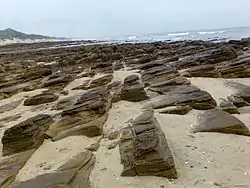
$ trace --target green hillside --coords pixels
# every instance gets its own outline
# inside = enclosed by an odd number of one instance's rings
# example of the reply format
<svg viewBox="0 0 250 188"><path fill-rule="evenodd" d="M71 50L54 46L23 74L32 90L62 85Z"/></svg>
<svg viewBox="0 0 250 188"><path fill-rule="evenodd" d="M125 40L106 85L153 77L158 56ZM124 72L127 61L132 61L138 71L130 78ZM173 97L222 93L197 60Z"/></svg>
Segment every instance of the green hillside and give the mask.
<svg viewBox="0 0 250 188"><path fill-rule="evenodd" d="M9 29L1 30L0 31L0 40L2 40L11 39L9 40L16 38L24 40L27 39L33 39L31 40L40 39L53 39L53 37L46 36L33 34L27 34L8 28Z"/></svg>

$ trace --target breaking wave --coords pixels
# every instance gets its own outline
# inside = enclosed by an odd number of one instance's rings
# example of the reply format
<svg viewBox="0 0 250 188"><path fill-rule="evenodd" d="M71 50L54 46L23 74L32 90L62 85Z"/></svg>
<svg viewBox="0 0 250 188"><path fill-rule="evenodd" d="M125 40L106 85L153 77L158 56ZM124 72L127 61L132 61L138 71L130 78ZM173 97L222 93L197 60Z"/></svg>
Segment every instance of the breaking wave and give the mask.
<svg viewBox="0 0 250 188"><path fill-rule="evenodd" d="M178 36L186 36L190 34L189 32L184 32L186 33L170 33L167 35L171 37Z"/></svg>
<svg viewBox="0 0 250 188"><path fill-rule="evenodd" d="M227 32L225 31L201 31L203 32L199 32L197 33L201 35L205 35L208 34L206 35L211 34L221 34Z"/></svg>

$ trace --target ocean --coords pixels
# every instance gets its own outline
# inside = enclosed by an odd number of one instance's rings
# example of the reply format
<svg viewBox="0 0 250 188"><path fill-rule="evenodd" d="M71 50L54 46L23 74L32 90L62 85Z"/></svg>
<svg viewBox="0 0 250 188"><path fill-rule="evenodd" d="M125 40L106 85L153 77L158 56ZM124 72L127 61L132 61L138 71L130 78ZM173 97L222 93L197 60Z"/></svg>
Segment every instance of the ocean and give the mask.
<svg viewBox="0 0 250 188"><path fill-rule="evenodd" d="M233 40L238 40L242 38L246 38L250 37L250 27L242 27L238 28L219 29L209 30L190 31L180 32L173 32L159 33L143 35L124 36L114 37L109 37L103 38L100 40L113 43L125 43L130 42L134 43L143 42L152 42L161 41L170 42L188 40L203 40L208 41L219 42Z"/></svg>

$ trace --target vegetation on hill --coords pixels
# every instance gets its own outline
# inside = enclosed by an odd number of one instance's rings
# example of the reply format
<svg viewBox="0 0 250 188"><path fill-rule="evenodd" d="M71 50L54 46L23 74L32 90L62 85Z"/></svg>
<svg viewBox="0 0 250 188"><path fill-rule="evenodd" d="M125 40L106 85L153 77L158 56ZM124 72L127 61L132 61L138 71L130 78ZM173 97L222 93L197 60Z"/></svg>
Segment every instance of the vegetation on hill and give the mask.
<svg viewBox="0 0 250 188"><path fill-rule="evenodd" d="M0 31L0 40L3 40L10 39L10 40L15 38L23 40L28 39L34 40L37 39L53 39L53 37L46 36L33 34L28 34L24 33L8 28L9 29L1 30Z"/></svg>

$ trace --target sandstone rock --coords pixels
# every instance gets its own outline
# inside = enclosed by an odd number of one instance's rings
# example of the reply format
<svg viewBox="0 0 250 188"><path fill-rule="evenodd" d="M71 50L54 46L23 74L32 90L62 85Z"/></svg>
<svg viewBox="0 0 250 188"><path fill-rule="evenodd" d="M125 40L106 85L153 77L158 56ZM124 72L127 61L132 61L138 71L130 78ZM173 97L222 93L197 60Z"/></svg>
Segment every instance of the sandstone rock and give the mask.
<svg viewBox="0 0 250 188"><path fill-rule="evenodd" d="M151 87L158 87L169 86L184 85L190 85L191 83L189 80L183 77L177 77L175 78L161 82L157 83L151 84Z"/></svg>
<svg viewBox="0 0 250 188"><path fill-rule="evenodd" d="M208 92L201 90L196 87L185 85L175 88L168 92L164 93L164 95L153 98L148 104L148 105L153 107L154 109L163 108L168 106L181 105L190 105L192 108L200 110L210 109L215 107L217 105L216 102Z"/></svg>
<svg viewBox="0 0 250 188"><path fill-rule="evenodd" d="M22 102L24 100L20 99L22 100L18 100L5 104L6 105L1 105L0 108L0 114L5 112L13 110L19 106Z"/></svg>
<svg viewBox="0 0 250 188"><path fill-rule="evenodd" d="M117 139L120 133L119 131L113 131L115 132L111 132L108 136L108 139L111 140Z"/></svg>
<svg viewBox="0 0 250 188"><path fill-rule="evenodd" d="M26 81L33 80L35 79L44 77L49 75L52 74L52 70L48 68L42 67L35 67L33 68L27 69L22 75L20 78L21 79L25 79Z"/></svg>
<svg viewBox="0 0 250 188"><path fill-rule="evenodd" d="M241 89L239 89L237 93L235 95L242 98L244 100L249 103L250 103L250 86L247 86L243 85Z"/></svg>
<svg viewBox="0 0 250 188"><path fill-rule="evenodd" d="M218 66L218 69L221 73L224 78L240 78L249 77L250 75L250 58L246 58L239 60L239 61L227 63L220 66Z"/></svg>
<svg viewBox="0 0 250 188"><path fill-rule="evenodd" d="M162 65L164 66L160 66L154 67L143 72L142 75L142 79L145 84L150 84L164 81L177 77L179 74L177 70L172 66L168 65Z"/></svg>
<svg viewBox="0 0 250 188"><path fill-rule="evenodd" d="M250 104L242 98L240 96L234 95L230 95L232 96L228 96L227 98L230 102L234 103L232 104L239 108L240 107L249 106Z"/></svg>
<svg viewBox="0 0 250 188"><path fill-rule="evenodd" d="M121 96L121 100L125 100L133 102L136 102L141 101L147 99L147 97L146 93L144 89L144 85L138 80L140 78L136 75L132 75L126 78L125 78L123 86L122 85L120 96Z"/></svg>
<svg viewBox="0 0 250 188"><path fill-rule="evenodd" d="M53 75L52 75L45 79L42 83L42 87L47 87L56 85L64 83L65 85L65 83L69 83L72 79L72 76L68 75L59 74L55 74Z"/></svg>
<svg viewBox="0 0 250 188"><path fill-rule="evenodd" d="M164 65L162 62L157 61L153 61L153 62L146 63L139 66L138 69L142 70L146 70L151 68Z"/></svg>
<svg viewBox="0 0 250 188"><path fill-rule="evenodd" d="M131 126L127 127L122 130L119 146L121 158L121 162L124 167L122 174L122 176L159 176L166 177L170 179L174 179L177 178L177 174L173 158L164 134L161 129L156 119L152 110L145 110L142 114L137 117L131 124Z"/></svg>
<svg viewBox="0 0 250 188"><path fill-rule="evenodd" d="M88 90L82 94L72 97L67 98L60 101L59 100L58 104L53 108L63 110L61 114L61 118L56 122L51 125L48 131L46 131L46 135L51 138L55 141L63 138L68 136L77 135L84 135L90 137L101 135L103 131L103 125L107 119L108 115L108 111L111 105L111 98L110 94L106 89L101 87L102 88L96 88Z"/></svg>
<svg viewBox="0 0 250 188"><path fill-rule="evenodd" d="M237 57L237 53L236 53L235 49L231 48L232 47L223 46L223 47L212 49L206 50L202 52L196 53L196 54L185 59L179 61L174 64L174 66L178 69L183 69L206 64L214 64L219 63L225 61L231 60Z"/></svg>
<svg viewBox="0 0 250 188"><path fill-rule="evenodd" d="M95 159L94 155L89 151L85 151L80 153L76 156L68 161L54 172L41 175L29 180L22 182L16 182L13 186L13 188L57 188L61 187L74 188L91 188L91 186L89 178L90 174L94 167Z"/></svg>
<svg viewBox="0 0 250 188"><path fill-rule="evenodd" d="M82 84L72 89L73 90L85 90L89 89L90 84L91 80L85 80Z"/></svg>
<svg viewBox="0 0 250 188"><path fill-rule="evenodd" d="M100 144L101 143L97 142L90 145L90 146L86 148L88 150L93 152L97 151L100 146Z"/></svg>
<svg viewBox="0 0 250 188"><path fill-rule="evenodd" d="M136 63L137 64L143 64L147 63L156 59L156 58L151 55L145 55L139 59Z"/></svg>
<svg viewBox="0 0 250 188"><path fill-rule="evenodd" d="M111 82L113 78L113 75L112 74L108 74L106 75L105 75L99 78L95 79L92 81L91 82L89 88L93 88L103 86Z"/></svg>
<svg viewBox="0 0 250 188"><path fill-rule="evenodd" d="M210 77L215 78L222 77L222 76L218 70L217 69L215 65L211 65L207 64L209 65L202 65L193 67L188 69L187 71L190 75L190 77Z"/></svg>
<svg viewBox="0 0 250 188"><path fill-rule="evenodd" d="M101 74L106 73L113 73L114 71L113 67L112 62L94 62L96 63L92 63L91 68L91 70L97 73L103 73Z"/></svg>
<svg viewBox="0 0 250 188"><path fill-rule="evenodd" d="M197 120L197 124L193 127L193 131L194 133L201 132L217 132L231 134L236 134L241 135L250 136L250 132L249 130L244 123L232 115L226 112L216 109L212 109L214 110L209 110L204 112L204 113L198 115Z"/></svg>
<svg viewBox="0 0 250 188"><path fill-rule="evenodd" d="M34 152L34 150L31 150L21 153L5 158L0 161L0 187L3 188L7 188L11 187L12 182L16 181L15 180L15 178L19 171L23 167L30 157Z"/></svg>
<svg viewBox="0 0 250 188"><path fill-rule="evenodd" d="M223 47L216 49L206 51L201 53L195 57L195 60L198 61L203 64L212 64L216 63L233 59L237 57L236 51L232 48L224 46Z"/></svg>
<svg viewBox="0 0 250 188"><path fill-rule="evenodd" d="M119 143L118 141L115 141L111 142L108 146L108 150L114 149Z"/></svg>
<svg viewBox="0 0 250 188"><path fill-rule="evenodd" d="M191 107L187 105L181 106L183 105L176 105L178 106L168 107L160 110L159 113L168 114L172 114L185 115L192 110L192 107Z"/></svg>
<svg viewBox="0 0 250 188"><path fill-rule="evenodd" d="M112 101L110 102L115 103L121 100L121 96L119 92L115 93L112 95Z"/></svg>
<svg viewBox="0 0 250 188"><path fill-rule="evenodd" d="M239 114L238 108L230 102L224 99L220 99L219 109L220 108L222 110L231 114Z"/></svg>
<svg viewBox="0 0 250 188"><path fill-rule="evenodd" d="M43 142L44 138L44 133L49 127L53 120L52 120L51 116L47 115L37 115L26 120L6 130L2 139L3 149L3 156L10 155L28 150L39 147Z"/></svg>
<svg viewBox="0 0 250 188"><path fill-rule="evenodd" d="M133 83L137 81L139 81L139 76L134 74L129 76L128 76L124 79L124 83L129 84L129 83Z"/></svg>
<svg viewBox="0 0 250 188"><path fill-rule="evenodd" d="M57 100L58 98L58 96L53 94L45 93L37 95L36 95L29 98L24 101L24 105L26 106L30 106L43 104L53 102Z"/></svg>
<svg viewBox="0 0 250 188"><path fill-rule="evenodd" d="M65 95L65 96L69 94L69 91L64 90L60 92L60 94Z"/></svg>
<svg viewBox="0 0 250 188"><path fill-rule="evenodd" d="M120 86L122 82L120 81L114 81L110 83L107 85L107 88L110 90L115 90Z"/></svg>

